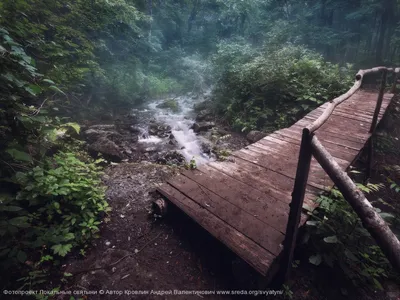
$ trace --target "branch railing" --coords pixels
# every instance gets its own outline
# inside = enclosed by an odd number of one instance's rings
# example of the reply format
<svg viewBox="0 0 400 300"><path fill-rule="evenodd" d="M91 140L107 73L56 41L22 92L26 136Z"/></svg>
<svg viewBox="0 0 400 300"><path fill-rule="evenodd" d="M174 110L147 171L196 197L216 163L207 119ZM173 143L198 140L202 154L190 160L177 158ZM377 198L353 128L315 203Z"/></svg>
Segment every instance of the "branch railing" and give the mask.
<svg viewBox="0 0 400 300"><path fill-rule="evenodd" d="M297 236L303 205L312 157L314 157L326 172L361 219L364 227L368 230L390 262L396 270L400 271L400 242L386 223L376 211L360 190L356 186L346 172L342 170L334 158L320 142L315 133L329 118L338 105L356 93L362 86L365 76L373 74L382 74L381 84L370 130L371 134L375 131L386 87L388 73L393 73L393 84L391 88L391 93L396 93L397 81L399 77L400 68L395 68L378 67L366 70L361 70L357 73L355 83L348 92L331 101L318 119L303 129L298 162L286 232L281 263L281 272L278 280L281 285L289 278ZM369 163L372 159L372 139L370 139L369 145L370 149L369 154Z"/></svg>

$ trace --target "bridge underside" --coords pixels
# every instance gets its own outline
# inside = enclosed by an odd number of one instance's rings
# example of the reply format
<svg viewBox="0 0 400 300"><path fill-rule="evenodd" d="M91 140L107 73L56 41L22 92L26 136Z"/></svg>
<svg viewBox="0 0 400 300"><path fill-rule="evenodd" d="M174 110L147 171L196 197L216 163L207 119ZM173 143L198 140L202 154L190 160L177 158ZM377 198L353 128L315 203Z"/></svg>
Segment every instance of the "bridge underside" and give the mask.
<svg viewBox="0 0 400 300"><path fill-rule="evenodd" d="M317 119L328 105L324 104L307 115L289 128L278 130L257 142L233 153L230 162L214 162L203 165L192 171L185 171L158 188L159 192L264 276L271 275L283 249L282 244L284 240L299 151L302 129ZM318 138L337 161L342 169L346 170L357 157L371 136L369 132L377 99L377 92L360 90L336 107L332 115L324 125L315 132ZM317 162L313 158L309 176L304 205L311 210L317 206L315 201L320 193L333 188L333 183ZM393 94L385 94L378 120L380 121L393 98ZM308 215L303 213L300 226L304 225Z"/></svg>

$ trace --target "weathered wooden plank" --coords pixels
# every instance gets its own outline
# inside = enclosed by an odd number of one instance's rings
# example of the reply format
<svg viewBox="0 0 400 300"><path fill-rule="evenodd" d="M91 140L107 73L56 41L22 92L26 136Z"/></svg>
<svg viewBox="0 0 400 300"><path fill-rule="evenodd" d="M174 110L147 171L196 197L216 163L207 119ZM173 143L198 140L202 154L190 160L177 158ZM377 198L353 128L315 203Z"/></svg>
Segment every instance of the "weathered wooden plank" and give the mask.
<svg viewBox="0 0 400 300"><path fill-rule="evenodd" d="M253 153L249 150L242 149L242 150L232 153L233 156L238 157L269 169L276 172L294 179L295 175L295 169L294 165L296 165L295 160L284 157L279 157L270 155L266 156L260 153ZM308 184L314 187L322 190L326 190L326 187L330 185L330 181L324 172L315 165L316 164L312 164Z"/></svg>
<svg viewBox="0 0 400 300"><path fill-rule="evenodd" d="M281 250L279 246L283 241L285 235L269 226L254 215L248 213L239 206L235 205L230 202L225 200L192 180L184 176L178 176L168 182L169 184L194 201L199 205L225 222L229 224L237 230L255 242L275 255L279 254Z"/></svg>
<svg viewBox="0 0 400 300"><path fill-rule="evenodd" d="M174 188L167 184L165 184L157 189L159 192L171 201L207 231L223 243L245 261L260 273L266 275L270 266L275 258L275 256L254 242L225 222L216 217Z"/></svg>
<svg viewBox="0 0 400 300"><path fill-rule="evenodd" d="M356 154L358 153L363 146L354 144L349 141L345 141L333 136L330 136L324 132L318 132L317 136L323 141L324 145L332 154L338 161L342 160L344 161L351 162ZM297 140L296 134L288 130L284 130L274 133L274 137L284 136L285 138L289 138L294 140L295 142L301 142Z"/></svg>
<svg viewBox="0 0 400 300"><path fill-rule="evenodd" d="M332 114L331 118L335 116L340 116L346 118L353 119L351 120L356 120L361 122L370 123L371 121L372 120L368 117L361 116L353 114L350 112L344 113L340 111L336 111L336 110L332 112ZM313 115L314 114L310 115L313 116Z"/></svg>
<svg viewBox="0 0 400 300"><path fill-rule="evenodd" d="M326 134L335 136L341 139L359 144L364 144L365 142L364 138L346 134L347 133L337 128L325 128L322 134ZM302 129L308 125L301 125L302 123L298 124L296 124L287 129L296 133L297 132L301 132ZM319 131L320 130L317 130L317 135Z"/></svg>
<svg viewBox="0 0 400 300"><path fill-rule="evenodd" d="M359 151L360 149L364 147L365 143L365 142L357 140L354 140L344 139L344 136L337 133L328 132L326 130L322 132L317 131L317 136L318 134L319 139L330 143L334 143L338 145ZM284 129L277 131L277 133L281 133L281 132L293 135L298 135L300 131L301 132L300 128L296 128L290 127L291 128Z"/></svg>
<svg viewBox="0 0 400 300"><path fill-rule="evenodd" d="M225 200L230 202L235 205L239 206L248 213L258 218L265 223L283 233L284 233L286 224L281 221L287 219L288 214L287 205L280 201L272 197L253 189L246 185L206 165L201 165L196 170L183 172L183 175L196 182L205 188L215 193Z"/></svg>
<svg viewBox="0 0 400 300"><path fill-rule="evenodd" d="M272 196L288 205L290 204L294 181L290 178L280 174L236 157L235 162L213 162L209 163L210 166L221 171L227 175L232 177L260 191ZM310 186L307 191L316 195L321 191ZM308 205L312 205L312 199L308 197L304 200Z"/></svg>
<svg viewBox="0 0 400 300"><path fill-rule="evenodd" d="M330 119L329 118L325 124L329 124L331 126L324 126L323 131L321 128L315 132L318 134L318 132L326 132L324 131L330 132L335 131L333 132L338 132L347 133L349 129L348 125L335 122L334 122ZM349 135L347 139L355 138L363 141L369 138L369 134L357 132L352 132L350 137ZM306 120L302 119L295 125L297 126L306 127L308 123Z"/></svg>
<svg viewBox="0 0 400 300"><path fill-rule="evenodd" d="M287 204L290 204L290 194L292 187L294 181L290 178L280 174L243 160L237 157L234 162L212 162L208 165L252 187L272 196L274 198Z"/></svg>
<svg viewBox="0 0 400 300"><path fill-rule="evenodd" d="M276 164L280 164L282 158L286 159L285 163L289 163L291 165L286 165L289 170L291 166L296 163L293 153L290 156L290 153L284 153L285 150L283 150L279 153L280 152L271 151L271 149L267 146L262 145L264 144L256 143L258 144L253 144L246 147L245 150L247 150L251 152L250 154L256 156L256 157L261 155L264 156L268 156L270 160L274 158L278 159L277 160ZM323 171L322 167L314 160L315 162L316 163L311 166L311 170L316 172L321 171ZM275 167L271 166L270 168L272 169ZM343 163L344 162L342 160L341 163ZM295 154L297 154L296 151Z"/></svg>
<svg viewBox="0 0 400 300"><path fill-rule="evenodd" d="M359 149L356 149L343 145L343 143L339 144L323 138L324 142L324 146L332 153L335 158L347 161L351 161L354 157L359 151ZM297 136L287 131L281 130L279 133L275 132L268 137L283 140L290 142L294 144L299 145L300 141ZM324 136L323 132L318 132L317 136L318 135Z"/></svg>

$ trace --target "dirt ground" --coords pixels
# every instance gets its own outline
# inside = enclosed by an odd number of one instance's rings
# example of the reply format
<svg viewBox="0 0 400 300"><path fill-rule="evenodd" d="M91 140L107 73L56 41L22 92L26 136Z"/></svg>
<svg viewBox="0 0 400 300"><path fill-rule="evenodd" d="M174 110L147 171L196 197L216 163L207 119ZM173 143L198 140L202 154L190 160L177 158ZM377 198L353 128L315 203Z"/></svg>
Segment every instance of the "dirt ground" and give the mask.
<svg viewBox="0 0 400 300"><path fill-rule="evenodd" d="M67 264L64 271L75 274L63 289L80 290L89 293L94 290L97 294L82 297L88 299L197 299L201 298L214 299L245 299L249 296L193 295L169 295L170 291L179 290L193 291L242 290L258 289L256 283L257 275L225 247L177 209L171 209L165 218L157 218L152 214L151 203L159 197L154 193L155 187L178 172L177 168L143 162L141 163L124 163L112 166L108 170L104 180L109 188L107 194L108 200L113 209L102 228L100 239L96 240L87 252L86 257L76 257ZM385 283L386 292L374 292L352 286L343 274L337 270L322 266L317 267L308 263L309 254L306 249L298 249L295 255L300 262L299 266L293 269L291 280L289 284L293 299L400 299L397 285L389 282ZM400 165L400 113L399 102L392 107L389 118L385 119L377 141L371 182L382 182L387 176L384 166L390 164ZM371 201L380 197L395 205L399 200L399 195L387 188L372 196ZM362 155L355 165L359 170L365 168L365 155ZM154 291L147 295L128 295L135 291ZM270 296L269 299L285 299L285 296ZM98 295L100 290L104 291L104 295Z"/></svg>

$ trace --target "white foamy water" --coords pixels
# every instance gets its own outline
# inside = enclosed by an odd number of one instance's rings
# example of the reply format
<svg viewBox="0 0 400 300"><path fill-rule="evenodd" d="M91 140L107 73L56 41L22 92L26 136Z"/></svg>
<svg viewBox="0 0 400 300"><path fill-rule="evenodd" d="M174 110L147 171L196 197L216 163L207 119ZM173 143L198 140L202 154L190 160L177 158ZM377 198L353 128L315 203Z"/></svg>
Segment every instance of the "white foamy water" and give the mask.
<svg viewBox="0 0 400 300"><path fill-rule="evenodd" d="M147 137L142 137L140 136L138 140L138 142L142 143L155 144L161 143L164 140L156 136L151 136L151 135Z"/></svg>
<svg viewBox="0 0 400 300"><path fill-rule="evenodd" d="M187 162L194 158L197 165L199 165L207 162L211 159L206 154L202 152L201 145L199 138L190 127L194 124L194 119L193 106L198 101L189 96L180 96L175 99L180 108L180 111L175 113L168 109L157 108L157 105L166 100L164 99L154 101L149 104L147 113L149 113L159 123L167 125L171 127L171 132L178 144L176 150L184 156ZM169 143L169 138L164 139L153 136L148 136L145 131L139 138L139 142L152 144Z"/></svg>

